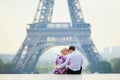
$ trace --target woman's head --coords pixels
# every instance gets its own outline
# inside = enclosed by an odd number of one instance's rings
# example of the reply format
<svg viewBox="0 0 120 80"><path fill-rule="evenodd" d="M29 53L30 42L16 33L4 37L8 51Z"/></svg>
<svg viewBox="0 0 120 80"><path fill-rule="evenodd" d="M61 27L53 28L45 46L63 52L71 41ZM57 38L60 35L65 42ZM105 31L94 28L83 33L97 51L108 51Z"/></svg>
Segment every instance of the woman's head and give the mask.
<svg viewBox="0 0 120 80"><path fill-rule="evenodd" d="M64 48L60 51L62 55L67 55L69 52L67 48Z"/></svg>

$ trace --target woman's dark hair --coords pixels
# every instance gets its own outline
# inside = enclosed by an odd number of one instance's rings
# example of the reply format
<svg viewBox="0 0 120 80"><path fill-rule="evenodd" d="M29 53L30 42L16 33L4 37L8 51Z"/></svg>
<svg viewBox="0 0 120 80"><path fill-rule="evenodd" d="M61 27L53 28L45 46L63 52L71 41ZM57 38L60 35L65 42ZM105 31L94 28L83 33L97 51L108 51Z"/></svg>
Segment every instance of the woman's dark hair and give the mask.
<svg viewBox="0 0 120 80"><path fill-rule="evenodd" d="M74 46L70 46L69 49L70 50L71 50L75 51L75 47Z"/></svg>

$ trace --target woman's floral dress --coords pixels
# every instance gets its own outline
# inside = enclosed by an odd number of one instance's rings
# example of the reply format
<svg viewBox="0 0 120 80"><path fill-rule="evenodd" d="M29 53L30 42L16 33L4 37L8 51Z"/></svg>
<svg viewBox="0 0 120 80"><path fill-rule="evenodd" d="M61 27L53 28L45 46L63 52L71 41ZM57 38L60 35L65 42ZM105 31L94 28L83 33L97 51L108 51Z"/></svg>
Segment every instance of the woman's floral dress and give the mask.
<svg viewBox="0 0 120 80"><path fill-rule="evenodd" d="M66 58L66 56L60 55L59 54L55 62L55 65L58 66L63 63L65 62ZM66 68L61 68L63 69L55 69L53 72L53 74L66 74L67 73Z"/></svg>

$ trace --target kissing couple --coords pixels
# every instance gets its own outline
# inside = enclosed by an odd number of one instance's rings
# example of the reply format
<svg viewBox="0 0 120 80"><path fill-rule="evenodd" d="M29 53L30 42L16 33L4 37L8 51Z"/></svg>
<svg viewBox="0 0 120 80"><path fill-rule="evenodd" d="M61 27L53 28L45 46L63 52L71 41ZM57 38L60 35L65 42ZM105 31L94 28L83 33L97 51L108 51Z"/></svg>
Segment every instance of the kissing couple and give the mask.
<svg viewBox="0 0 120 80"><path fill-rule="evenodd" d="M56 59L55 64L56 68L54 69L53 74L81 74L82 71L83 59L82 55L80 54L81 53L76 51L74 46L70 46L69 49L65 48L60 51L61 55L58 55Z"/></svg>

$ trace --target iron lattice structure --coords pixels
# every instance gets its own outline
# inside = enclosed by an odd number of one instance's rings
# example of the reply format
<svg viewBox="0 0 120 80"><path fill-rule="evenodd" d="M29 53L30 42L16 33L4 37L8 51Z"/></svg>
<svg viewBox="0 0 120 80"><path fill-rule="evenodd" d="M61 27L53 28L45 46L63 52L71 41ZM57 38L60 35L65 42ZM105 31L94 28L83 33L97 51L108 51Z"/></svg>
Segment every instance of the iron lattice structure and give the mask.
<svg viewBox="0 0 120 80"><path fill-rule="evenodd" d="M72 23L63 22L53 23L51 21L53 10L54 0L40 0L38 6L33 22L27 30L27 35L24 41L18 51L13 60L13 65L14 69L18 71L18 73L29 73L34 72L37 62L39 58L45 50L46 50L52 47L65 45L64 46L69 45L67 46L71 45L75 46L84 56L86 56L90 64L94 64L100 61L101 59L101 57L94 44L91 38L91 27L89 23L85 23L82 12L80 7L79 0L68 0L68 5Z"/></svg>

